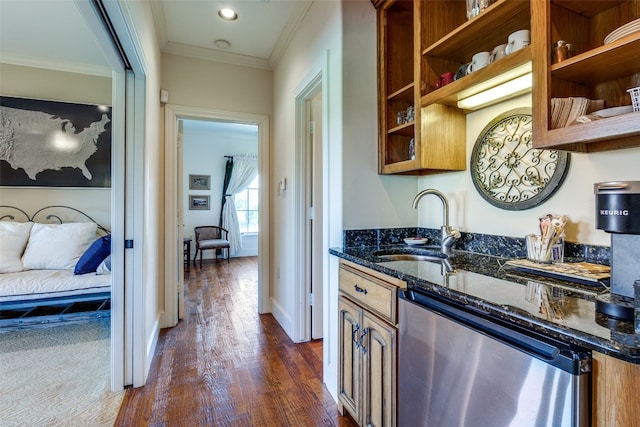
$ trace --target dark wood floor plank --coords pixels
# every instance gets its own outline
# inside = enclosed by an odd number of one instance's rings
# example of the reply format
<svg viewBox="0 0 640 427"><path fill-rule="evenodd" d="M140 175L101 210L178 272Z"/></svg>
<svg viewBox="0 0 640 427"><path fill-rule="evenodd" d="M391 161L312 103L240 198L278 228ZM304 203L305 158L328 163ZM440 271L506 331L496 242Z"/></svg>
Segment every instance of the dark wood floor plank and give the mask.
<svg viewBox="0 0 640 427"><path fill-rule="evenodd" d="M115 426L150 426L157 427L184 426L343 426L348 427L357 425L351 418L340 416L336 404L322 383L322 339L295 345L270 314L258 315L257 258L235 258L228 264L224 261L206 260L201 267L192 267L185 272L185 316L176 327L161 331L147 384L143 387L127 390Z"/></svg>

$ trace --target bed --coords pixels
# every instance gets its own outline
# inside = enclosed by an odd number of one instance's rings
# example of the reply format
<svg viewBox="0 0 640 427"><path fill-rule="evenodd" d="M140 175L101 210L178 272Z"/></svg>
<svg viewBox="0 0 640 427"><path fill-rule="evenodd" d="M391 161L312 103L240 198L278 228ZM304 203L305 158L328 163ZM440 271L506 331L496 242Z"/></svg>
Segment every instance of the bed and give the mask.
<svg viewBox="0 0 640 427"><path fill-rule="evenodd" d="M17 207L2 205L0 209L0 325L3 329L28 325L67 321L76 321L92 317L104 317L109 315L111 288L110 255L110 232L87 214L73 207L56 205L41 208L31 215Z"/></svg>

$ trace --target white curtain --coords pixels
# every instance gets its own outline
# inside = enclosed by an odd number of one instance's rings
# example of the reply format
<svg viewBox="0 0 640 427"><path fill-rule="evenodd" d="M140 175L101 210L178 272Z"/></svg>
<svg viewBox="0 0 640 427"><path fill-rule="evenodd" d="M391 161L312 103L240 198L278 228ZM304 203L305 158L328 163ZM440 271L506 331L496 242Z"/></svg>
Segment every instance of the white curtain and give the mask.
<svg viewBox="0 0 640 427"><path fill-rule="evenodd" d="M225 202L222 211L222 227L228 230L229 234L230 248L230 253L234 253L242 248L242 242L234 199L234 195L240 192L248 187L258 173L258 163L256 157L242 156L243 157L234 156L232 173L225 197Z"/></svg>

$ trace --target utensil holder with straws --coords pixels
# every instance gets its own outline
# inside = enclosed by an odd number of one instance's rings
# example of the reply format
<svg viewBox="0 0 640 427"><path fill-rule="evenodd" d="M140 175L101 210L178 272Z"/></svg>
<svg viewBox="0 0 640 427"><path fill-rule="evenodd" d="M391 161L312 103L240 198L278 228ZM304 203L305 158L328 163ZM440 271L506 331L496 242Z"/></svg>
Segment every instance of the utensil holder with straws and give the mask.
<svg viewBox="0 0 640 427"><path fill-rule="evenodd" d="M525 236L527 252L527 258L532 261L542 263L563 262L564 254L564 228L567 221L567 217L563 215L553 215L549 214L540 218L539 226L541 235L531 234Z"/></svg>

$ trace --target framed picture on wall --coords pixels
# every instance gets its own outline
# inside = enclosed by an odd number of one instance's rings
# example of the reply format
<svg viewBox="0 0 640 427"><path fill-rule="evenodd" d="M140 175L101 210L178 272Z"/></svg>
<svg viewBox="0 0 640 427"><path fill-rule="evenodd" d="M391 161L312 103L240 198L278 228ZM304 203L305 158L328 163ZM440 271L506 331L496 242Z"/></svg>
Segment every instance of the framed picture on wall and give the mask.
<svg viewBox="0 0 640 427"><path fill-rule="evenodd" d="M189 189L194 190L210 190L210 175L189 175Z"/></svg>
<svg viewBox="0 0 640 427"><path fill-rule="evenodd" d="M209 201L211 196L206 195L189 195L189 210L210 210L210 205Z"/></svg>
<svg viewBox="0 0 640 427"><path fill-rule="evenodd" d="M111 107L103 105L95 105L1 96L0 101L0 132L2 136L0 146L0 186L59 187L80 187L111 188Z"/></svg>

